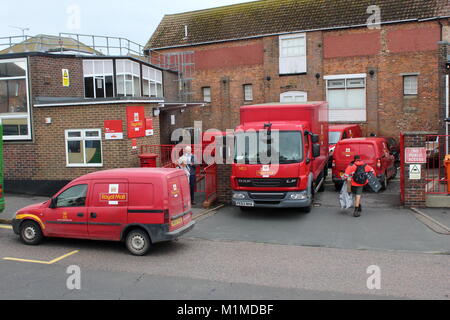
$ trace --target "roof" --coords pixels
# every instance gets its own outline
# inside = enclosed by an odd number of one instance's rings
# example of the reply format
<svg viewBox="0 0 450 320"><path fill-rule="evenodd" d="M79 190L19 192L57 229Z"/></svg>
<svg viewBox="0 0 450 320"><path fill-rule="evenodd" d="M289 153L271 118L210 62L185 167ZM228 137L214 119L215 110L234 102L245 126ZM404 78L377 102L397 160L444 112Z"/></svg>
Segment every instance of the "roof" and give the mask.
<svg viewBox="0 0 450 320"><path fill-rule="evenodd" d="M101 53L86 45L72 38L68 37L63 37L48 35L41 34L33 37L26 38L26 40L19 43L13 45L5 49L0 51L0 54L22 53L25 52L53 52L55 53L60 52L64 53L71 52L90 54L101 54Z"/></svg>
<svg viewBox="0 0 450 320"><path fill-rule="evenodd" d="M91 173L87 174L76 179L74 181L78 180L103 179L107 178L118 179L128 179L132 178L134 179L138 178L147 179L150 177L159 177L166 176L170 175L174 173L178 173L185 174L178 169L168 168L121 168L119 169L114 169L98 171Z"/></svg>
<svg viewBox="0 0 450 320"><path fill-rule="evenodd" d="M261 0L251 2L209 9L176 14L165 15L154 33L146 45L146 49L153 49L164 48L255 37L259 37L265 35L326 29L365 26L370 16L367 12L370 5L377 5L381 8L381 23L427 19L450 16L450 4L448 0L306 0ZM189 37L185 38L185 26L187 27Z"/></svg>

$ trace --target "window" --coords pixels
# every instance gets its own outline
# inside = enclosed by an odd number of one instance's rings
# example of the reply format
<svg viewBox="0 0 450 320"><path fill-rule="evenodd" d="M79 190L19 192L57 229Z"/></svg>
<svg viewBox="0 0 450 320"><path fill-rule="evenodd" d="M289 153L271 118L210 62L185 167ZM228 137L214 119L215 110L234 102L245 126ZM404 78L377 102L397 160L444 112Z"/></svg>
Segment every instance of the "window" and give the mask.
<svg viewBox="0 0 450 320"><path fill-rule="evenodd" d="M102 165L101 129L82 129L80 130L65 130L66 150L66 156L67 166L88 166L101 167Z"/></svg>
<svg viewBox="0 0 450 320"><path fill-rule="evenodd" d="M86 197L88 186L84 184L82 185L77 185L70 188L66 190L59 195L56 200L56 207L60 208L69 207L84 207L86 202Z"/></svg>
<svg viewBox="0 0 450 320"><path fill-rule="evenodd" d="M284 35L279 37L279 74L291 74L304 73L307 71L306 64L306 36L303 32L302 34Z"/></svg>
<svg viewBox="0 0 450 320"><path fill-rule="evenodd" d="M85 98L99 98L114 97L113 69L113 60L83 60L83 67L85 90Z"/></svg>
<svg viewBox="0 0 450 320"><path fill-rule="evenodd" d="M327 76L323 77L326 81L327 99L329 106L329 121L366 121L366 74L348 74L350 75Z"/></svg>
<svg viewBox="0 0 450 320"><path fill-rule="evenodd" d="M203 87L202 89L203 97L203 101L206 102L211 102L211 88L209 87Z"/></svg>
<svg viewBox="0 0 450 320"><path fill-rule="evenodd" d="M404 95L417 95L418 93L418 76L416 75L407 75L403 76Z"/></svg>
<svg viewBox="0 0 450 320"><path fill-rule="evenodd" d="M143 65L142 67L143 79L143 96L150 97L156 97L163 98L162 83L162 71Z"/></svg>
<svg viewBox="0 0 450 320"><path fill-rule="evenodd" d="M243 86L244 90L244 101L253 101L253 89L251 84L247 84Z"/></svg>
<svg viewBox="0 0 450 320"><path fill-rule="evenodd" d="M22 140L31 139L29 106L28 89L28 80L27 59L9 59L7 60L0 60L0 120L4 131L3 140Z"/></svg>
<svg viewBox="0 0 450 320"><path fill-rule="evenodd" d="M116 61L116 69L117 95L120 97L125 97L123 96L132 97L141 96L140 83L140 64L136 62L129 60L121 59Z"/></svg>
<svg viewBox="0 0 450 320"><path fill-rule="evenodd" d="M290 92L285 92L280 95L280 102L288 103L299 102L306 102L307 100L307 92L299 91L288 91Z"/></svg>

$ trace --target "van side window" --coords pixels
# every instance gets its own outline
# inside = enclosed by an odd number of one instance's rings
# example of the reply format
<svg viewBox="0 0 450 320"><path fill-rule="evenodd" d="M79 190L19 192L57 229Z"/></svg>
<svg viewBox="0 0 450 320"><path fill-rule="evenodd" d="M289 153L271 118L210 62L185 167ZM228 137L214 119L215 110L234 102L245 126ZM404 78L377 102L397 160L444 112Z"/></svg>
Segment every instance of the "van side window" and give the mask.
<svg viewBox="0 0 450 320"><path fill-rule="evenodd" d="M343 133L342 139L347 139L348 138L347 133L345 130Z"/></svg>
<svg viewBox="0 0 450 320"><path fill-rule="evenodd" d="M56 207L84 207L86 203L86 197L88 185L85 184L81 185L77 185L72 187L68 189L62 193L57 197L57 202Z"/></svg>

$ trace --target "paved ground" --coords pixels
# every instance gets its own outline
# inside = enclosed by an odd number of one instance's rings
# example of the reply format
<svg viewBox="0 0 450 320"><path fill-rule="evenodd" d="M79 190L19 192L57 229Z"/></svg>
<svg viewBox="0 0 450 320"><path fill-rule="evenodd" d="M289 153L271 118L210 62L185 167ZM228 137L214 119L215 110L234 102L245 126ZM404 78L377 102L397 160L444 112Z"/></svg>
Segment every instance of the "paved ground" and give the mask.
<svg viewBox="0 0 450 320"><path fill-rule="evenodd" d="M184 238L174 242L156 245L150 254L144 257L131 257L120 243L56 239L49 240L37 247L23 246L9 230L0 229L0 299L77 299L297 299L351 299L408 298L449 299L450 285L448 275L450 256L399 252L364 251L268 244L234 241L214 241ZM70 265L78 265L81 270L81 290L68 290L66 286L66 268ZM367 267L377 265L381 271L381 290L371 290L367 289ZM77 249L75 254L50 265L4 260L5 257L48 261ZM198 224L206 223L207 219Z"/></svg>
<svg viewBox="0 0 450 320"><path fill-rule="evenodd" d="M439 222L445 226L450 229L450 209L446 208L421 208L420 211L426 214Z"/></svg>
<svg viewBox="0 0 450 320"><path fill-rule="evenodd" d="M227 207L198 218L195 229L178 241L155 245L146 257L132 257L121 243L60 239L48 239L38 247L24 246L8 227L0 224L0 299L238 299L405 299L450 299L449 267L450 263L450 236L437 234L416 219L410 210L402 209L398 201L398 181L393 181L386 192L377 194L365 193L363 216L355 219L349 211L340 211L334 185L327 182L326 191L318 195L315 208L308 215L295 210L259 210L244 212L232 207ZM29 204L43 201L47 198L6 195L7 209L0 218L11 218L17 209ZM79 266L81 271L81 290L67 290L67 267L71 265ZM380 268L381 274L381 290L369 290L367 268L374 265Z"/></svg>

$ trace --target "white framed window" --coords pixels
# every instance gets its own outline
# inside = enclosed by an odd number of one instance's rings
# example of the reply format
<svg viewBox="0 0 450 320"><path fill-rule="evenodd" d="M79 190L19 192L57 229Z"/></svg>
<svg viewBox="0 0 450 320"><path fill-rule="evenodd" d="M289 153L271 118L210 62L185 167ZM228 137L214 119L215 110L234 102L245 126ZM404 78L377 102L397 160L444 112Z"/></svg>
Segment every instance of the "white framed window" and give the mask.
<svg viewBox="0 0 450 320"><path fill-rule="evenodd" d="M72 129L70 130L65 130L66 165L69 167L103 167L101 133L101 129Z"/></svg>
<svg viewBox="0 0 450 320"><path fill-rule="evenodd" d="M252 84L245 84L244 86L243 84L244 96L244 101L253 101L253 88Z"/></svg>
<svg viewBox="0 0 450 320"><path fill-rule="evenodd" d="M83 60L83 69L85 92L85 98L99 98L114 97L113 64L113 60Z"/></svg>
<svg viewBox="0 0 450 320"><path fill-rule="evenodd" d="M156 97L163 98L162 71L143 65L142 67L143 89L143 96L150 97Z"/></svg>
<svg viewBox="0 0 450 320"><path fill-rule="evenodd" d="M140 64L136 62L130 60L124 59L117 59L116 62L116 75L117 95L120 97L128 96L126 97L136 97L141 96L141 85Z"/></svg>
<svg viewBox="0 0 450 320"><path fill-rule="evenodd" d="M418 75L404 75L403 78L403 89L404 87L403 94L406 95L417 95L418 93Z"/></svg>
<svg viewBox="0 0 450 320"><path fill-rule="evenodd" d="M287 91L289 92L285 92L280 95L280 102L286 103L303 102L307 102L307 92L301 91Z"/></svg>
<svg viewBox="0 0 450 320"><path fill-rule="evenodd" d="M211 88L209 87L203 87L202 89L203 101L206 102L211 102Z"/></svg>
<svg viewBox="0 0 450 320"><path fill-rule="evenodd" d="M345 75L341 75L325 76L326 84L326 90L327 100L329 104L329 121L333 121L337 122L342 121L366 121L366 74L347 74Z"/></svg>
<svg viewBox="0 0 450 320"><path fill-rule="evenodd" d="M289 74L306 73L307 69L307 60L306 35L304 32L299 34L283 35L279 36L279 74Z"/></svg>
<svg viewBox="0 0 450 320"><path fill-rule="evenodd" d="M0 121L3 127L3 140L31 140L31 122L28 90L29 86L28 81L28 70L26 57L19 59L8 59L0 60Z"/></svg>

